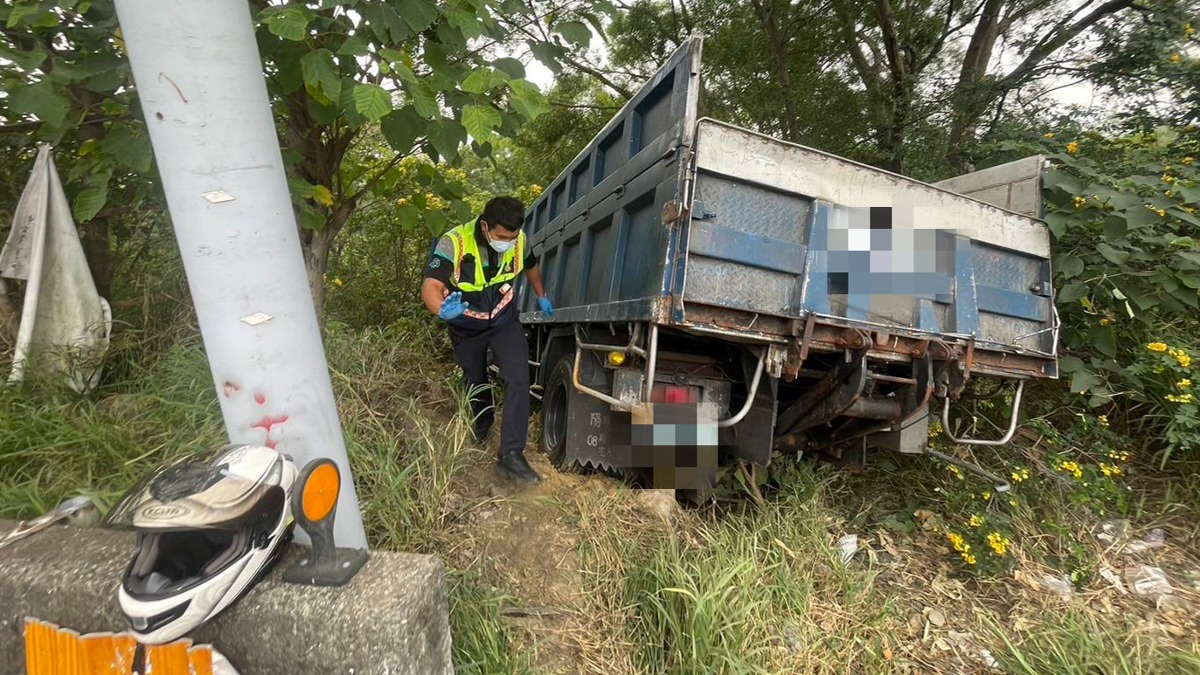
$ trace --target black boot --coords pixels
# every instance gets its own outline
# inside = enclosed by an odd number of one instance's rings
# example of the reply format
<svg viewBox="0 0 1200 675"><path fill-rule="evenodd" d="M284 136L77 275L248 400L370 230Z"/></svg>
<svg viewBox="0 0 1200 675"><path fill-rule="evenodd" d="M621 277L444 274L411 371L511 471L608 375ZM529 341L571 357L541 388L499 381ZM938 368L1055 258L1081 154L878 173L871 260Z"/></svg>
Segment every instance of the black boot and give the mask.
<svg viewBox="0 0 1200 675"><path fill-rule="evenodd" d="M476 424L473 429L474 444L482 446L486 441L492 428L492 422L489 421L485 424Z"/></svg>
<svg viewBox="0 0 1200 675"><path fill-rule="evenodd" d="M539 474L527 463L523 452L505 452L501 451L497 466L498 472L510 479L523 484L534 484L541 480Z"/></svg>

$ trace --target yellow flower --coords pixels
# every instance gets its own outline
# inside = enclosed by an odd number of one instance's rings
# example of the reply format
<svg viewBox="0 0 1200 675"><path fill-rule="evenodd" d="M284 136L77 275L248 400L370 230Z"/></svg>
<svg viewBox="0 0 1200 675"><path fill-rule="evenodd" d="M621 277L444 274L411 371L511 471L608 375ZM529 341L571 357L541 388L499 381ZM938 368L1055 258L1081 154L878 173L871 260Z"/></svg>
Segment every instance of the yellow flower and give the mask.
<svg viewBox="0 0 1200 675"><path fill-rule="evenodd" d="M1152 205L1146 204L1148 205L1144 205L1147 209L1155 213L1161 217L1166 217L1166 211L1162 209L1157 208Z"/></svg>
<svg viewBox="0 0 1200 675"><path fill-rule="evenodd" d="M1012 480L1018 483L1030 478L1030 472L1028 468L1019 468L1019 469L1011 473Z"/></svg>
<svg viewBox="0 0 1200 675"><path fill-rule="evenodd" d="M1011 541L997 532L994 532L988 535L988 542L993 551L999 556L1005 556Z"/></svg>
<svg viewBox="0 0 1200 675"><path fill-rule="evenodd" d="M1178 395L1168 394L1165 398L1171 402L1181 404L1188 404L1193 402L1194 398L1192 394L1188 393L1186 394Z"/></svg>
<svg viewBox="0 0 1200 675"><path fill-rule="evenodd" d="M1176 178L1168 174L1164 174L1160 177L1162 181L1168 184L1171 184L1177 182Z"/></svg>
<svg viewBox="0 0 1200 675"><path fill-rule="evenodd" d="M1184 28L1185 30L1185 35L1190 38L1195 32L1192 22L1186 23Z"/></svg>
<svg viewBox="0 0 1200 675"><path fill-rule="evenodd" d="M408 198L403 198L403 197L399 199L398 198L397 204L400 206L405 206L409 204L410 203Z"/></svg>
<svg viewBox="0 0 1200 675"><path fill-rule="evenodd" d="M1053 132L1049 132L1045 134L1044 133L1044 138L1048 139L1052 139L1057 135Z"/></svg>
<svg viewBox="0 0 1200 675"><path fill-rule="evenodd" d="M1110 317L1105 317L1101 318L1100 322L1099 322L1101 326L1108 326L1113 324L1114 320Z"/></svg>
<svg viewBox="0 0 1200 675"><path fill-rule="evenodd" d="M1151 351L1160 353L1168 351L1168 346L1164 343L1158 342L1154 342L1147 345L1147 349Z"/></svg>
<svg viewBox="0 0 1200 675"><path fill-rule="evenodd" d="M1067 143L1066 149L1067 153L1073 155L1077 154L1079 147L1078 143L1074 141Z"/></svg>
<svg viewBox="0 0 1200 675"><path fill-rule="evenodd" d="M963 553L962 556L965 562L969 565L974 565L977 563L977 559L975 555L967 553Z"/></svg>
<svg viewBox="0 0 1200 675"><path fill-rule="evenodd" d="M1085 207L1087 204L1087 199L1081 196L1075 196L1073 199L1073 203L1076 209Z"/></svg>
<svg viewBox="0 0 1200 675"><path fill-rule="evenodd" d="M335 278L332 282L335 286L339 287L343 286L343 281L339 278Z"/></svg>
<svg viewBox="0 0 1200 675"><path fill-rule="evenodd" d="M1103 427L1109 427L1109 421L1106 415L1099 415L1098 420L1099 424Z"/></svg>
<svg viewBox="0 0 1200 675"><path fill-rule="evenodd" d="M953 532L949 532L946 536L951 543L955 551L962 552L969 552L970 548L970 544L966 543L963 537L957 533Z"/></svg>
<svg viewBox="0 0 1200 675"><path fill-rule="evenodd" d="M992 493L989 491L985 492L984 492L982 496L985 501L989 501L992 497Z"/></svg>
<svg viewBox="0 0 1200 675"><path fill-rule="evenodd" d="M1184 368L1190 368L1192 360L1190 355L1185 350L1173 350L1175 349L1169 351L1169 355L1176 359L1180 366Z"/></svg>
<svg viewBox="0 0 1200 675"><path fill-rule="evenodd" d="M1195 161L1194 157L1190 156L1185 156L1187 157L1182 158L1181 163L1186 166L1191 166Z"/></svg>
<svg viewBox="0 0 1200 675"><path fill-rule="evenodd" d="M1062 461L1059 465L1059 469L1065 472L1070 473L1077 479L1082 479L1082 469L1078 463L1074 461Z"/></svg>
<svg viewBox="0 0 1200 675"><path fill-rule="evenodd" d="M980 527L983 523L982 517L977 514L972 515L968 522L969 526L975 528Z"/></svg>
<svg viewBox="0 0 1200 675"><path fill-rule="evenodd" d="M1123 474L1123 470L1119 467L1114 465L1110 465L1102 462L1099 466L1100 471L1107 477L1121 476Z"/></svg>
<svg viewBox="0 0 1200 675"><path fill-rule="evenodd" d="M1008 499L1010 507L1016 507L1018 502L1014 499Z"/></svg>
<svg viewBox="0 0 1200 675"><path fill-rule="evenodd" d="M1180 54L1176 53L1171 55L1170 60L1174 63L1178 63L1180 62L1182 58Z"/></svg>
<svg viewBox="0 0 1200 675"><path fill-rule="evenodd" d="M1189 378L1185 378L1177 382L1177 386L1182 389L1187 389L1192 387L1194 382Z"/></svg>

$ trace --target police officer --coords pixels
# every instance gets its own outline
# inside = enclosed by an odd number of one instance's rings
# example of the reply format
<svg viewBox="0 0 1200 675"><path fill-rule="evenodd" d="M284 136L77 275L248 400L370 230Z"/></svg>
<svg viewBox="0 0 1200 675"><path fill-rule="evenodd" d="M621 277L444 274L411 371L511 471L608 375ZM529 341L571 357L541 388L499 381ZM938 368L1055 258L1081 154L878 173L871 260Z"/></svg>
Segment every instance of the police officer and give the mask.
<svg viewBox="0 0 1200 675"><path fill-rule="evenodd" d="M440 238L427 265L421 296L426 308L448 324L456 359L463 370L465 383L472 393L470 401L476 442L483 443L494 421L494 401L488 381L487 351L490 346L505 391L498 464L498 472L521 483L536 483L540 477L524 458L530 413L528 348L514 296L517 277L524 273L537 296L539 309L553 317L553 308L546 296L541 272L521 230L525 210L522 202L512 197L502 196L491 199L476 220L450 230Z"/></svg>

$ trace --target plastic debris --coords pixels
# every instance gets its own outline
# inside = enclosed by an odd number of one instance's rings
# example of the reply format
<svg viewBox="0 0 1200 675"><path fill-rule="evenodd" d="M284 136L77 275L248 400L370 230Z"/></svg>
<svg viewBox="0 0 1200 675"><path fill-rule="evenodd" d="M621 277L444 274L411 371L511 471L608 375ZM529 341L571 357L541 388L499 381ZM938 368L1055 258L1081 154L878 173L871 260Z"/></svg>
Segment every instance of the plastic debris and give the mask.
<svg viewBox="0 0 1200 675"><path fill-rule="evenodd" d="M69 519L78 520L82 523L94 524L97 519L98 512L95 506L89 498L80 496L71 498L62 502L54 509L32 520L21 522L0 541L0 549L15 542L33 535L55 524Z"/></svg>
<svg viewBox="0 0 1200 675"><path fill-rule="evenodd" d="M1060 576L1046 574L1041 577L1041 585L1046 589L1056 594L1064 601L1069 601L1073 598L1074 588L1072 584L1066 579Z"/></svg>
<svg viewBox="0 0 1200 675"><path fill-rule="evenodd" d="M1165 533L1163 529L1159 528L1155 528L1148 533L1145 537L1128 542L1125 548L1126 552L1137 554L1149 550L1163 547L1165 544Z"/></svg>
<svg viewBox="0 0 1200 675"><path fill-rule="evenodd" d="M858 550L858 537L854 534L848 534L841 537L838 541L838 547L841 553L841 557L843 564L848 564Z"/></svg>
<svg viewBox="0 0 1200 675"><path fill-rule="evenodd" d="M943 651L951 651L956 653L961 657L978 663L990 669L1000 670L1000 663L988 649L980 645L974 635L970 633L950 630L934 641L934 646Z"/></svg>
<svg viewBox="0 0 1200 675"><path fill-rule="evenodd" d="M1126 583L1131 591L1137 595L1153 597L1174 594L1174 589L1161 568L1143 565L1126 568L1124 576Z"/></svg>
<svg viewBox="0 0 1200 675"><path fill-rule="evenodd" d="M1121 519L1103 521L1092 531L1096 539L1107 546L1112 546L1126 539L1130 526L1129 521Z"/></svg>
<svg viewBox="0 0 1200 675"><path fill-rule="evenodd" d="M1126 594L1128 592L1116 571L1106 566L1102 566L1099 570L1099 575L1113 586L1119 593Z"/></svg>

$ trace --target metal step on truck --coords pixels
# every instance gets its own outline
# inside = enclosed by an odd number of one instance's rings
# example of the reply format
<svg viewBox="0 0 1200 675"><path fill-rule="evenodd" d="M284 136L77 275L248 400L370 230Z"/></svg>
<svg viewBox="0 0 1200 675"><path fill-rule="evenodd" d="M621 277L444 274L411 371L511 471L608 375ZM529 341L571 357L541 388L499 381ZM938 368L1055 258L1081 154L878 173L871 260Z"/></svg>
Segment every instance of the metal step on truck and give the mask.
<svg viewBox="0 0 1200 675"><path fill-rule="evenodd" d="M1058 318L1052 299L1049 228L1039 219L1042 158L1035 157L931 185L700 116L702 38L692 37L671 57L528 209L524 227L557 311L552 319L539 311L532 293L521 291L521 319L529 336L533 391L543 404L542 448L558 469L651 470L656 486L707 492L724 466L767 467L774 453L806 451L846 458L864 457L869 447L925 453L930 420L940 413L945 433L958 444L1003 445L1017 428L1023 386L1032 379L1057 377ZM1011 422L972 438L951 410L972 378L999 378L1010 383Z"/></svg>

